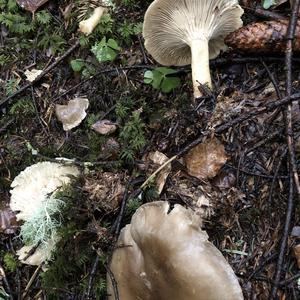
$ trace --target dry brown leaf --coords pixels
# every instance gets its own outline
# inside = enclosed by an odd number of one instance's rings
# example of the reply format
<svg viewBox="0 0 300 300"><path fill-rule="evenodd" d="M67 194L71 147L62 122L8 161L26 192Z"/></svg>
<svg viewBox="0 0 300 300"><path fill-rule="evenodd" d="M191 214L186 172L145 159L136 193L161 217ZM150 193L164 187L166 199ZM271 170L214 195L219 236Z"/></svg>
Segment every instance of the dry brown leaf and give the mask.
<svg viewBox="0 0 300 300"><path fill-rule="evenodd" d="M17 2L20 6L26 10L31 12L32 13L33 13L40 7L44 4L50 0L17 0Z"/></svg>
<svg viewBox="0 0 300 300"><path fill-rule="evenodd" d="M224 165L228 158L225 152L224 145L220 141L214 138L201 143L189 151L189 153L184 157L187 168L189 174L200 179L204 179L211 178L215 177L222 166Z"/></svg>
<svg viewBox="0 0 300 300"><path fill-rule="evenodd" d="M5 209L0 210L0 233L10 234L14 234L15 233L17 228L18 228L18 224L16 219L16 215L9 207L3 208Z"/></svg>
<svg viewBox="0 0 300 300"><path fill-rule="evenodd" d="M171 164L170 164L160 171L156 177L156 186L158 194L160 194L162 191L165 184L166 180L168 176L171 171ZM154 151L156 152L150 152L148 156L148 159L153 163L157 165L157 167L161 166L162 165L166 162L167 162L169 158L164 154L158 151Z"/></svg>
<svg viewBox="0 0 300 300"><path fill-rule="evenodd" d="M300 244L297 245L293 247L295 248L293 248L295 257L296 257L297 263L298 268L300 269Z"/></svg>
<svg viewBox="0 0 300 300"><path fill-rule="evenodd" d="M117 124L108 120L100 120L102 121L98 121L92 125L92 129L99 133L103 135L107 135L112 133L116 131L117 127Z"/></svg>

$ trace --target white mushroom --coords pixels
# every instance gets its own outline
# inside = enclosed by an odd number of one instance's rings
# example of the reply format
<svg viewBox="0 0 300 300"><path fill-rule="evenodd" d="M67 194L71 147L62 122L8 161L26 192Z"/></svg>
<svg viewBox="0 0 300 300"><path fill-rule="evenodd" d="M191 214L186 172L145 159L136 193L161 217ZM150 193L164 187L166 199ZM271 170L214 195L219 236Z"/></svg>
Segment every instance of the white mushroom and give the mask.
<svg viewBox="0 0 300 300"><path fill-rule="evenodd" d="M62 105L56 104L55 109L56 115L59 121L63 122L63 129L66 131L70 130L73 128L78 126L86 116L86 109L88 108L89 104L89 103L88 99L84 98L76 98L74 99L69 101L67 105Z"/></svg>
<svg viewBox="0 0 300 300"><path fill-rule="evenodd" d="M100 7L95 8L92 14L88 19L84 20L79 23L79 31L87 35L91 34L100 21L103 14L107 11L107 7L102 6L98 6Z"/></svg>
<svg viewBox="0 0 300 300"><path fill-rule="evenodd" d="M159 201L142 205L133 216L131 223L122 230L110 264L110 269L114 275L120 299L125 300L131 300L135 299L146 300L243 300L243 295L237 279L232 269L221 253L208 239L206 232L200 229L201 220L199 216L178 204L169 212L170 207L167 202ZM116 299L111 279L108 274L108 289L109 299Z"/></svg>
<svg viewBox="0 0 300 300"><path fill-rule="evenodd" d="M17 219L25 221L21 226L21 230L20 235L24 241L29 243L17 251L20 260L24 263L34 265L38 265L45 261L50 259L52 251L55 249L55 245L59 238L57 235L57 228L61 223L54 218L54 215L59 213L64 203L62 200L55 198L55 194L63 186L70 183L72 178L79 176L79 171L77 167L69 165L63 165L59 163L47 162L41 162L28 167L15 178L11 185L12 190L10 191L11 195L10 205L11 209L18 212L16 215ZM26 259L27 253L36 246L38 246L34 253Z"/></svg>
<svg viewBox="0 0 300 300"><path fill-rule="evenodd" d="M13 181L11 185L12 190L9 192L11 193L10 206L13 211L18 211L16 216L18 220L23 220L25 221L38 211L43 203L48 200L51 194L56 191L64 185L70 183L72 176L76 177L79 175L79 171L77 167L69 165L63 165L58 163L48 162L39 162L27 168L18 175Z"/></svg>
<svg viewBox="0 0 300 300"><path fill-rule="evenodd" d="M219 54L220 50L226 49L224 42L226 35L242 26L241 16L243 11L239 5L237 0L155 0L149 7L145 15L143 29L143 35L145 39L145 46L148 51L160 64L168 66L172 65L179 66L190 64L192 65L192 72L194 96L196 98L202 95L199 89L199 84L206 84L210 87L212 86L209 68L209 58L214 58Z"/></svg>

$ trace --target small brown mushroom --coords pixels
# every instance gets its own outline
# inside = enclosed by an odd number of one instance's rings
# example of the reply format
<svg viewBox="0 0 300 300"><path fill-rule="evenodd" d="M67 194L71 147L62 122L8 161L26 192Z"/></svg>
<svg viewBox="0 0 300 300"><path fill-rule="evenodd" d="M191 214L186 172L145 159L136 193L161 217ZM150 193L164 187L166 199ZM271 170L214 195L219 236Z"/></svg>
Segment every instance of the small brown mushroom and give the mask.
<svg viewBox="0 0 300 300"><path fill-rule="evenodd" d="M59 121L63 122L63 129L66 131L70 130L75 127L79 125L86 116L86 109L88 108L89 104L89 103L88 99L84 98L76 98L74 99L69 101L67 105L62 105L56 104L55 109L56 115Z"/></svg>
<svg viewBox="0 0 300 300"><path fill-rule="evenodd" d="M241 16L243 11L239 5L237 0L155 0L149 7L145 15L143 29L143 35L145 39L145 46L148 51L160 64L168 66L172 65L179 66L191 64L192 68L192 73L194 93L195 98L200 97L199 84L206 84L210 87L212 86L209 68L209 58L215 58L221 50L227 49L224 43L225 36L242 25Z"/></svg>
<svg viewBox="0 0 300 300"><path fill-rule="evenodd" d="M146 300L243 300L243 295L237 279L232 269L219 250L209 241L206 232L200 229L201 218L192 211L178 204L169 212L170 208L167 202L159 201L142 205L133 216L131 223L122 230L110 264L110 269L114 275L120 299L125 300L131 300L135 299ZM108 274L108 300L116 299L110 276Z"/></svg>

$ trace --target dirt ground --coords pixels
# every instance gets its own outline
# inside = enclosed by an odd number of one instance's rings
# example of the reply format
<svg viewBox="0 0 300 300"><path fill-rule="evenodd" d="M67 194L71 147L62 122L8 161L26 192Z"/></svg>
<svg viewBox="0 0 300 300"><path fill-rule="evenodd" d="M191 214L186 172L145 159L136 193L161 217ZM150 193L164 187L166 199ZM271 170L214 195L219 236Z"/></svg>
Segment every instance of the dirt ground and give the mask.
<svg viewBox="0 0 300 300"><path fill-rule="evenodd" d="M135 210L144 203L161 200L183 205L204 214L203 229L207 231L210 240L228 260L239 280L245 299L300 299L300 276L295 249L300 240L298 175L300 146L299 73L299 57L296 50L289 65L285 38L283 51L277 53L254 50L247 53L232 49L211 60L211 73L214 87L213 91L204 89L204 96L193 101L190 67L171 67L176 71L169 76L180 79L180 84L167 93L144 82L144 73L159 66L145 49L141 30L144 14L151 1L121 0L90 36L86 37L78 32L78 23L83 12L87 14L95 1L78 1L50 0L37 9L34 16L19 6L15 0L0 0L0 230L0 299L106 299L106 276L108 265L120 228L128 224ZM11 183L22 170L36 162L53 161L59 157L73 159L81 172L80 177L60 195L67 203L60 230L61 238L51 261L46 266L30 266L19 262L15 253L23 244L20 234L21 222L16 221L14 212L9 209ZM224 147L227 159L213 176L198 178L191 176L183 158L195 145L216 137ZM281 1L279 6L259 10L263 1L239 1L245 11L243 18L244 24L281 18L291 19L290 1ZM65 104L77 97L87 98L89 102L86 118L75 128L65 132L54 111L57 104ZM141 185L159 167L149 160L149 152L158 151L168 156L178 155L159 196L153 179L141 192ZM119 47L113 60L100 62L90 49L104 37L116 41ZM103 135L91 127L95 122L107 120L117 128ZM25 70L44 70L42 77L32 83L26 80ZM208 200L204 207L196 203L201 195ZM291 87L287 77L291 73Z"/></svg>

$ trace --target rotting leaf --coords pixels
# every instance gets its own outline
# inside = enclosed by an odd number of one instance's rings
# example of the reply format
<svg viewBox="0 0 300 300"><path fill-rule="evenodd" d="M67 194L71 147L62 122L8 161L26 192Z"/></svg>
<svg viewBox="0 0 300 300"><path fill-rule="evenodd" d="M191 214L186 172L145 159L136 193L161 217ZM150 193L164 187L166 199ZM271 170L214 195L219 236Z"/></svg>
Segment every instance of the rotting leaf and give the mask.
<svg viewBox="0 0 300 300"><path fill-rule="evenodd" d="M162 191L168 176L171 171L171 164L170 164L160 171L156 177L156 186L158 194L160 194ZM158 151L154 151L156 152L150 152L148 155L148 159L153 163L157 165L157 167L158 167L164 164L169 158L164 154Z"/></svg>
<svg viewBox="0 0 300 300"><path fill-rule="evenodd" d="M236 181L236 176L231 172L223 172L221 171L217 176L213 178L212 183L212 184L220 189L228 189L234 186L234 185Z"/></svg>
<svg viewBox="0 0 300 300"><path fill-rule="evenodd" d="M300 244L299 244L295 246L294 245L293 251L294 249L294 254L296 258L297 262L298 269L300 269Z"/></svg>
<svg viewBox="0 0 300 300"><path fill-rule="evenodd" d="M100 120L102 121L98 121L92 125L92 129L99 133L103 135L108 135L116 131L117 127L117 124L108 120Z"/></svg>
<svg viewBox="0 0 300 300"><path fill-rule="evenodd" d="M16 1L20 6L26 10L32 12L30 13L35 13L36 10L40 7L47 2L49 1L47 0L16 0Z"/></svg>
<svg viewBox="0 0 300 300"><path fill-rule="evenodd" d="M189 174L200 179L204 179L211 178L215 177L222 166L224 165L228 158L225 152L224 146L218 139L214 138L201 143L189 151L189 152L185 157L185 161L187 168Z"/></svg>
<svg viewBox="0 0 300 300"><path fill-rule="evenodd" d="M74 99L69 101L67 105L61 105L57 104L55 108L56 115L59 121L63 122L63 129L66 131L70 130L73 128L78 126L86 116L86 110L89 106L89 102L87 98L76 98Z"/></svg>
<svg viewBox="0 0 300 300"><path fill-rule="evenodd" d="M0 233L10 234L14 234L15 233L17 228L18 228L18 224L16 218L16 214L8 207L5 208L0 210Z"/></svg>

